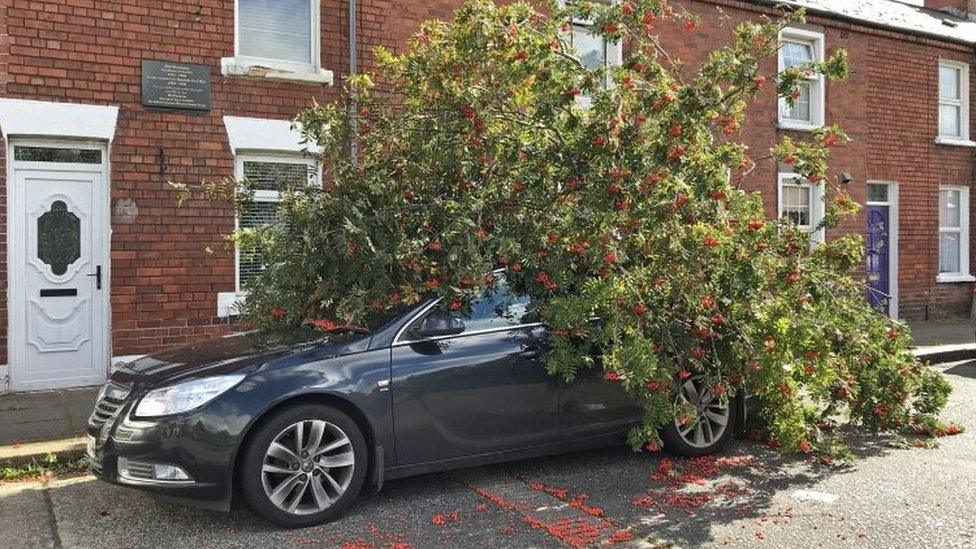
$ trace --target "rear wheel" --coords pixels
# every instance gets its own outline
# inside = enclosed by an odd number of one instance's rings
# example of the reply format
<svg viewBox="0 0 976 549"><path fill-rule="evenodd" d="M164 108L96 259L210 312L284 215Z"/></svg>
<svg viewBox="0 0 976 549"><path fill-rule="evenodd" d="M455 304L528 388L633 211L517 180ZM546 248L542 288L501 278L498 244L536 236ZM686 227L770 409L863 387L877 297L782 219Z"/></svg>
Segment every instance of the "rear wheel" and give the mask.
<svg viewBox="0 0 976 549"><path fill-rule="evenodd" d="M735 399L713 393L701 378L691 378L683 382L675 401L677 406L694 408L696 418L691 421L682 422L677 419L662 429L662 434L668 448L679 454L687 456L699 456L715 453L723 449L733 435L736 417L734 404Z"/></svg>
<svg viewBox="0 0 976 549"><path fill-rule="evenodd" d="M242 467L242 490L249 505L261 516L277 524L288 527L302 527L321 523L332 519L358 495L366 476L367 460L365 439L355 422L345 414L333 408L320 405L304 405L280 411L259 427L247 448Z"/></svg>

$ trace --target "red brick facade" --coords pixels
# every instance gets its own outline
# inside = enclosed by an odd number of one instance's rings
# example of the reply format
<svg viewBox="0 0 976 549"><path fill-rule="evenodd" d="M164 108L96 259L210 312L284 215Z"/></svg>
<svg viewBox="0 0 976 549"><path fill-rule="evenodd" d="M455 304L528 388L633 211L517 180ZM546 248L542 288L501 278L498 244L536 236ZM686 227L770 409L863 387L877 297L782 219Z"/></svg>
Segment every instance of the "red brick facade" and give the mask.
<svg viewBox="0 0 976 549"><path fill-rule="evenodd" d="M6 0L0 4L0 97L120 106L120 113L110 155L110 182L112 207L111 280L112 354L141 354L167 346L207 338L230 329L226 320L217 316L217 293L234 290L234 259L226 253L203 263L204 248L220 249L223 235L235 226L230 204L197 201L179 209L169 181L198 182L233 175L234 162L223 121L225 115L284 120L292 117L313 99L328 101L336 97L336 87L221 75L221 58L234 55L234 1L199 0L156 3L127 0ZM832 171L853 173L852 195L863 203L868 180L898 181L900 188L900 314L905 318L935 317L969 310L969 283L935 284L938 264L938 184L970 185L973 178L973 149L936 145L938 59L947 58L973 64L973 47L816 17L809 24L824 31L827 52L847 48L854 72L848 81L827 85L826 122L842 124L854 140L833 156ZM358 0L359 70L372 69L372 46L401 47L423 18L448 17L460 0ZM141 104L140 63L144 58L203 64L212 70L212 109L200 112L146 108ZM664 36L668 49L692 66L710 50L727 41L728 30L719 26L718 5L734 20L753 18L768 11L748 2L729 0L687 1L682 4L702 16L702 23L693 35L678 28ZM340 83L348 70L348 2L321 0L321 63ZM743 137L758 156L777 138L777 108L773 90L769 90L750 116ZM762 190L775 216L777 167L767 161L750 174L748 185ZM0 146L0 285L6 288L6 171ZM6 322L0 322L0 364L6 363ZM864 216L842 228L864 234ZM6 293L0 300L0 318L7 318Z"/></svg>

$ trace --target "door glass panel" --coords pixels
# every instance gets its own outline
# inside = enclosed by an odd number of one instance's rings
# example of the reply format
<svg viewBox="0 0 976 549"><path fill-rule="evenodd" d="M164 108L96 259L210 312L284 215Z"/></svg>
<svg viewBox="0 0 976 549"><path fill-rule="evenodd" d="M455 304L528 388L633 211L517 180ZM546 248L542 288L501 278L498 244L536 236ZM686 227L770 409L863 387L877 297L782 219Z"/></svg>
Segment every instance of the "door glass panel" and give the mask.
<svg viewBox="0 0 976 549"><path fill-rule="evenodd" d="M868 202L877 202L886 203L888 200L888 186L884 184L868 184Z"/></svg>
<svg viewBox="0 0 976 549"><path fill-rule="evenodd" d="M16 161L39 162L75 163L86 164L99 164L102 162L101 151L96 149L63 148L43 147L14 146L14 157Z"/></svg>
<svg viewBox="0 0 976 549"><path fill-rule="evenodd" d="M67 205L62 201L54 201L49 210L37 218L37 255L39 259L50 267L53 274L59 276L65 274L69 266L79 259L81 234L79 218L67 209Z"/></svg>

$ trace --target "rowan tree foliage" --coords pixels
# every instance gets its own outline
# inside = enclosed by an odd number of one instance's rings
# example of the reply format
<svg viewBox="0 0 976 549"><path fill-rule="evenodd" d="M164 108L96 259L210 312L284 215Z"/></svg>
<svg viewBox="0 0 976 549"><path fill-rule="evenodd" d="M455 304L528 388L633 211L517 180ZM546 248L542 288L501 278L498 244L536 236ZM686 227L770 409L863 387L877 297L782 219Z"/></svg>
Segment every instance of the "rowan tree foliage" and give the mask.
<svg viewBox="0 0 976 549"><path fill-rule="evenodd" d="M824 423L840 416L880 431L913 425L932 429L949 391L946 381L912 357L908 329L872 311L853 272L862 265L864 247L858 235L841 235L814 246L810 234L787 221L766 219L761 197L738 186L755 161L737 137L748 106L767 85L792 102L798 83L813 73L840 80L848 73L845 51L780 74L762 74L762 61L776 54L781 26L803 19L800 12L729 28L729 44L711 53L699 68L683 66L663 49L658 33L695 32L698 21L665 0L629 0L618 3L574 2L567 8L470 0L448 21L427 21L402 55L378 49L379 73L349 79L342 102L309 108L296 118L310 144L319 145L326 189L289 188L279 210L280 223L267 229L237 231L233 239L244 250L256 250L267 269L250 284L242 310L245 321L264 329L281 329L312 321L326 328L375 325L395 310L436 295L461 312L494 281L492 270L502 267L509 285L532 296L536 314L549 326L548 370L569 380L588 368L602 368L608 380L621 384L646 407L646 422L630 434L634 447L660 448L659 427L669 422L695 423L695 409L676 400L679 385L689 378L701 379L723 400L744 391L761 399L761 422L771 445L801 452L832 447ZM791 166L798 177L829 187L824 228L857 213L858 205L828 177L828 151L848 139L839 127L826 127L805 140L782 139L761 160ZM595 33L626 50L623 66L589 68L580 62L569 40L571 19L591 20Z"/></svg>

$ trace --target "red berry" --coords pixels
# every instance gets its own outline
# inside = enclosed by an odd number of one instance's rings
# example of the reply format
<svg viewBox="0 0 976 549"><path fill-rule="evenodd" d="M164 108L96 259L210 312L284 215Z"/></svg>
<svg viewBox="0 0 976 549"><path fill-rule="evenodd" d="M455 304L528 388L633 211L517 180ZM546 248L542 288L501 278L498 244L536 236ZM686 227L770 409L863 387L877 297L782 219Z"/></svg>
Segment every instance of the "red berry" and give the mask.
<svg viewBox="0 0 976 549"><path fill-rule="evenodd" d="M626 1L621 4L620 8L622 13L626 15L628 15L632 14L634 10L633 5L628 1Z"/></svg>
<svg viewBox="0 0 976 549"><path fill-rule="evenodd" d="M671 136L675 137L679 137L682 135L683 131L681 124L675 123L670 127L669 132Z"/></svg>

